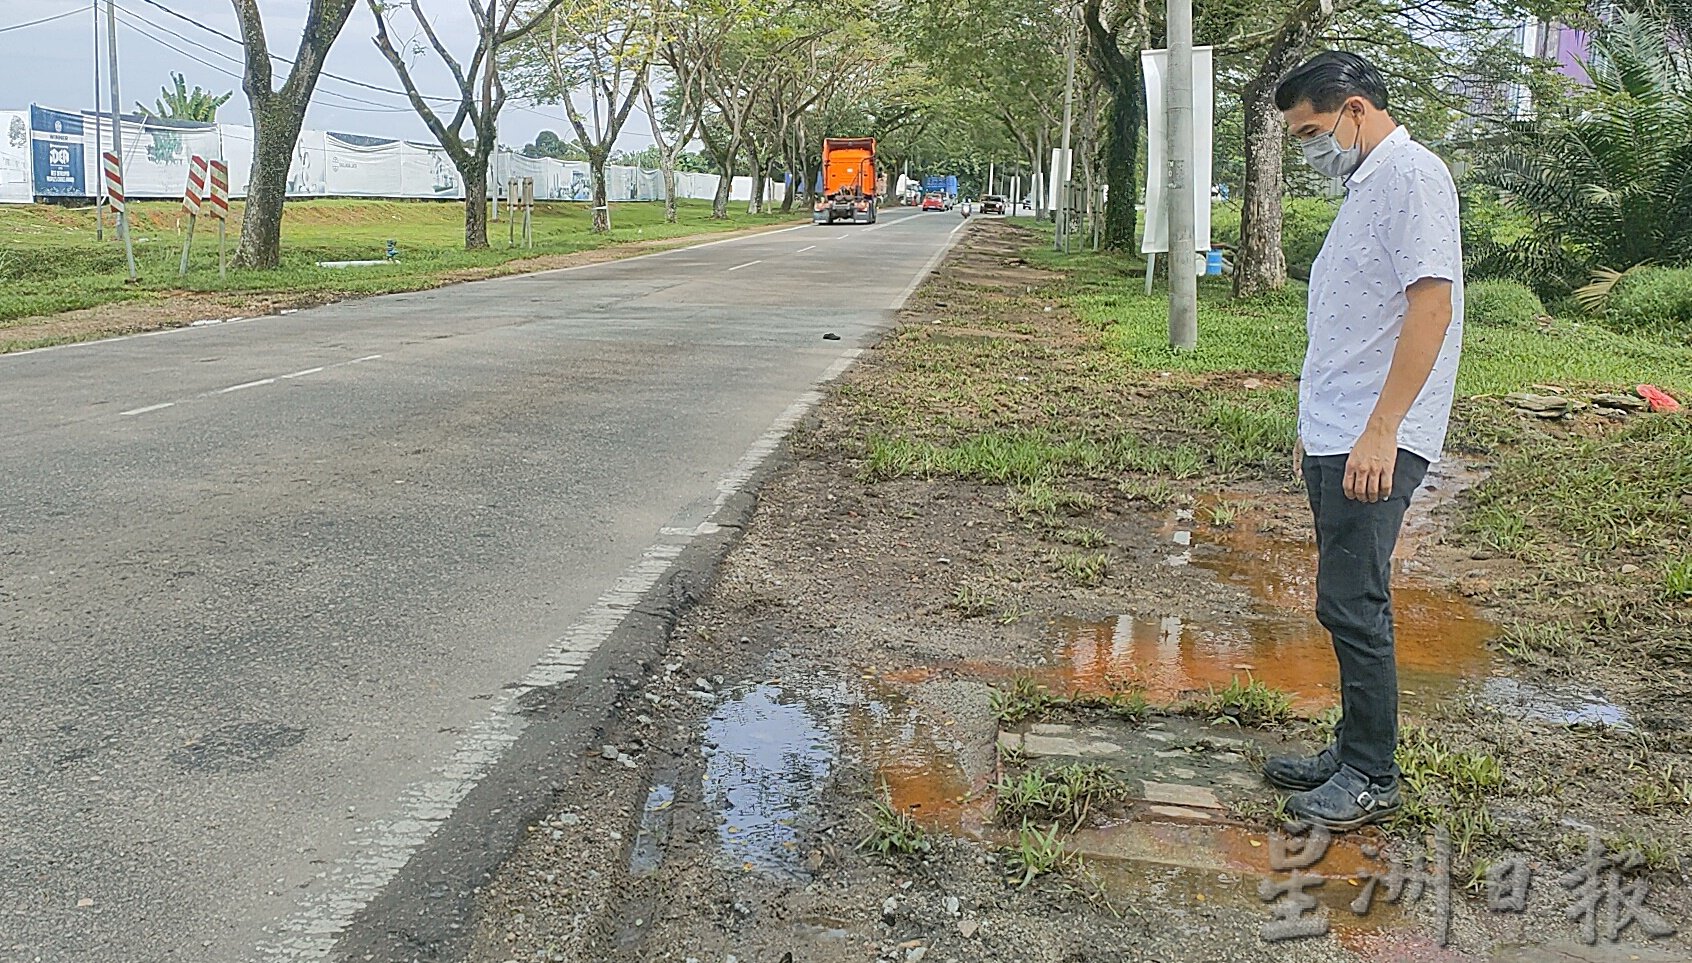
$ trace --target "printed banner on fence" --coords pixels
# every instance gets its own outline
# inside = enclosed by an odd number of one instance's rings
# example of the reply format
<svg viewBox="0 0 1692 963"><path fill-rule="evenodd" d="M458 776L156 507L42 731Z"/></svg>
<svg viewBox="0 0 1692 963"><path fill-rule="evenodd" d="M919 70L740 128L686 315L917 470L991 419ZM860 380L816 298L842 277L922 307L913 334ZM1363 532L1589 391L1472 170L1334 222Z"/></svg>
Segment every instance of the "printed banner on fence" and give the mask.
<svg viewBox="0 0 1692 963"><path fill-rule="evenodd" d="M30 130L35 194L54 196L89 196L85 172L84 141L84 126L80 115L30 105Z"/></svg>
<svg viewBox="0 0 1692 963"><path fill-rule="evenodd" d="M29 203L34 197L31 157L31 146L28 113L21 111L0 111L0 128L4 133L0 137L0 203Z"/></svg>
<svg viewBox="0 0 1692 963"><path fill-rule="evenodd" d="M222 156L219 125L181 121L165 121L133 115L123 115L121 126L124 171L130 196L138 198L180 198L189 170L191 157L198 156L208 158ZM87 155L92 159L96 128L104 149L109 150L113 146L111 117L88 114L83 117Z"/></svg>
<svg viewBox="0 0 1692 963"><path fill-rule="evenodd" d="M448 200L464 198L462 177L439 145L353 134L306 130L299 133L285 189L290 197L334 195ZM60 111L32 105L28 113L0 111L7 137L0 141L0 201L25 202L38 195L92 197L102 177L100 152L113 146L111 118L89 112ZM129 198L181 199L192 156L225 161L228 197L246 196L254 149L254 130L248 126L161 120L126 114L121 118L122 164ZM511 177L533 177L537 200L589 202L592 194L588 164L499 150L492 161L489 184L500 191ZM613 165L606 168L608 199L613 202L662 200L664 187L658 172ZM705 200L714 198L719 182L716 174L677 172L677 196ZM729 198L740 203L751 198L753 178L735 177ZM766 197L779 200L779 183L770 185Z"/></svg>

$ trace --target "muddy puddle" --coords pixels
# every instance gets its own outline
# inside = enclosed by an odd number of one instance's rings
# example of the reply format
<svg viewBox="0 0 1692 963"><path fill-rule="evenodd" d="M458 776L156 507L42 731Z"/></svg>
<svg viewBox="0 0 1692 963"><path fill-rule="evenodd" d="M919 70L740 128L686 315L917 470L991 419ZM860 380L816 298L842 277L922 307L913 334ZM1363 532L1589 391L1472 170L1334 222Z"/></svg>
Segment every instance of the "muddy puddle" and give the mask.
<svg viewBox="0 0 1692 963"><path fill-rule="evenodd" d="M800 679L763 683L733 694L718 706L705 725L703 802L716 814L719 851L726 862L745 871L799 878L808 877L812 856L800 843L817 822L825 792L845 761L861 764L873 786L897 810L920 820L924 826L964 835L980 835L991 818L986 776L968 777L958 755L964 745L935 730L903 691L871 676L852 686ZM649 796L646 822L669 806L674 797L668 786L658 785Z"/></svg>
<svg viewBox="0 0 1692 963"><path fill-rule="evenodd" d="M768 875L806 879L817 856L805 848L832 782L856 778L926 829L986 841L998 840L991 786L999 768L979 732L960 733L933 693L949 679L1002 684L1025 674L1055 693L1111 693L1140 689L1152 702L1178 702L1248 675L1292 694L1299 709L1310 714L1336 703L1337 673L1329 637L1314 617L1314 545L1267 534L1246 518L1227 528L1206 527L1189 512L1175 520L1172 548L1250 597L1245 611L1199 624L1171 615L1125 614L1102 620L1060 618L1045 625L1050 654L1043 665L1028 667L975 662L860 669L851 679L834 681L787 679L736 690L720 703L705 727L705 803L718 814L717 839L726 865ZM1143 787L1131 818L1082 830L1073 842L1119 896L1161 888L1178 906L1219 899L1255 904L1258 884L1270 871L1263 834L1240 824L1230 807L1266 794L1244 748L1220 751L1208 734L1182 736L1204 750L1169 741L1183 723L1131 725L1116 759L1097 749L1117 736L1036 723L996 737L1018 739L1017 756L1065 755L1064 745L1087 745L1081 761L1108 764L1132 785ZM1487 647L1495 627L1466 600L1408 576L1394 586L1401 687L1409 714L1447 699L1477 699L1506 713L1560 725L1626 726L1627 714L1596 693L1547 689L1502 676ZM1319 896L1340 922L1357 878L1382 869L1379 858L1349 836L1314 871L1331 882ZM662 841L670 790L660 784L649 799L641 838ZM649 871L657 856L637 845L635 871ZM1373 916L1357 939L1389 922Z"/></svg>
<svg viewBox="0 0 1692 963"><path fill-rule="evenodd" d="M1632 729L1631 715L1627 710L1608 700L1600 691L1569 686L1560 688L1529 683L1506 677L1495 677L1485 681L1480 690L1480 701L1509 715L1525 719L1565 726L1598 726L1622 729Z"/></svg>

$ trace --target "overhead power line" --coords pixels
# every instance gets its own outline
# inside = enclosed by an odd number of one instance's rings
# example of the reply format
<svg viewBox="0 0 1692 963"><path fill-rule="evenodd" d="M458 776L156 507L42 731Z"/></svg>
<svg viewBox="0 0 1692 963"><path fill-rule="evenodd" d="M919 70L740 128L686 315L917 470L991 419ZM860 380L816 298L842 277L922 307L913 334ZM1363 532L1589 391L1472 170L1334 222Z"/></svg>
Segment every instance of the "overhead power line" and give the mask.
<svg viewBox="0 0 1692 963"><path fill-rule="evenodd" d="M45 24L82 13L90 9L93 4L85 4L76 8L57 14L31 21L0 27L0 33L5 33Z"/></svg>
<svg viewBox="0 0 1692 963"><path fill-rule="evenodd" d="M241 39L203 23L177 11L156 0L141 0L145 3L175 18L244 48L245 44ZM404 97L410 96L404 91L396 88L386 87L342 76L326 71L320 71L320 75L347 84L382 93ZM458 103L462 98L424 95L422 99L445 103ZM296 61L271 52L270 59L292 67Z"/></svg>
<svg viewBox="0 0 1692 963"><path fill-rule="evenodd" d="M121 7L124 25L164 48L233 80L239 84L243 79L241 75L192 53L158 36L151 30L160 30L211 54L239 64L239 59L205 45L197 43L153 22L143 19ZM347 100L364 106L352 106L345 104L330 105L340 109L367 112L411 112L411 106L388 105L321 87L317 92L323 95Z"/></svg>

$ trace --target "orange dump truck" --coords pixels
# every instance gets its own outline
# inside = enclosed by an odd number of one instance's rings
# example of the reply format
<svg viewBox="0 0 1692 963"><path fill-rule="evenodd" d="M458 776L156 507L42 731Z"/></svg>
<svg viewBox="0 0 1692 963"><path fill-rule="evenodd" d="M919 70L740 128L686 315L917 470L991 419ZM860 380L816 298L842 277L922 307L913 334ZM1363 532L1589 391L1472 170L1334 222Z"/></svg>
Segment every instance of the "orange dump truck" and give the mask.
<svg viewBox="0 0 1692 963"><path fill-rule="evenodd" d="M874 138L826 138L822 150L821 190L813 211L813 222L831 224L837 221L874 224L877 216L877 197L876 142Z"/></svg>

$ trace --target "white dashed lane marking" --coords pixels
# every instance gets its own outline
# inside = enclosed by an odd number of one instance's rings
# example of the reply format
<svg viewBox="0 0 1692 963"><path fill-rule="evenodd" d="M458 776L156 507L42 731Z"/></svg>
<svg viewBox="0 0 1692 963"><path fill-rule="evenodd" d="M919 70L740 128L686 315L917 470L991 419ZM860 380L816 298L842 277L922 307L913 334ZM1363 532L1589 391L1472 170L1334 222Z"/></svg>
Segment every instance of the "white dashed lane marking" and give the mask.
<svg viewBox="0 0 1692 963"><path fill-rule="evenodd" d="M131 416L144 414L174 406L175 402L166 402L119 412L121 416Z"/></svg>
<svg viewBox="0 0 1692 963"><path fill-rule="evenodd" d="M233 385L219 390L219 393L227 393L275 383L277 379L274 377Z"/></svg>
<svg viewBox="0 0 1692 963"><path fill-rule="evenodd" d="M334 369L381 359L382 354L373 354L367 356L327 365L318 366L289 373L237 384L201 393L186 401L226 394L252 388L275 384L279 381L296 379ZM179 402L171 401L134 408L120 412L120 416L137 416L173 407Z"/></svg>

